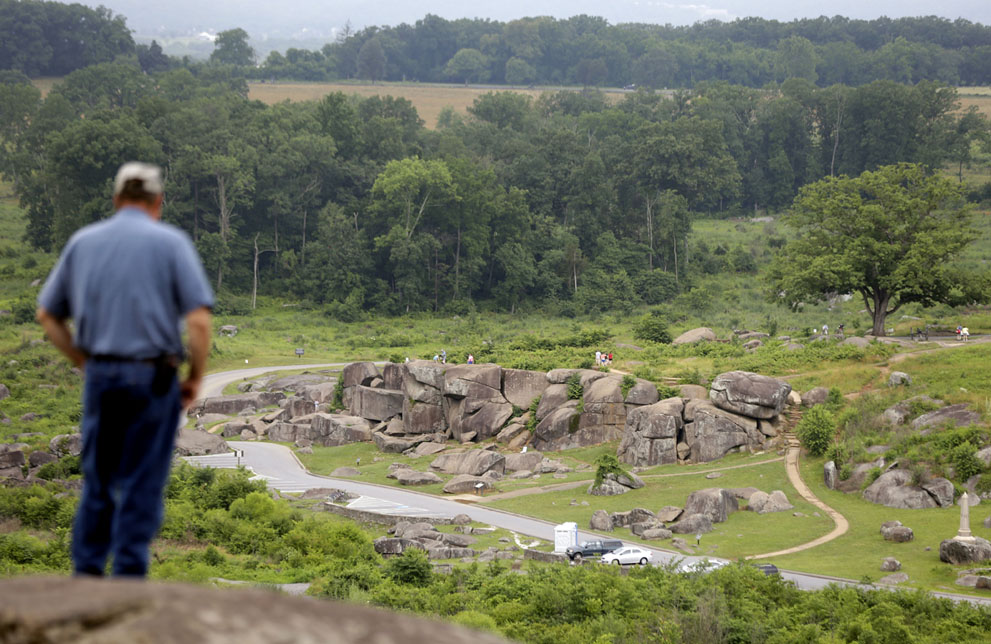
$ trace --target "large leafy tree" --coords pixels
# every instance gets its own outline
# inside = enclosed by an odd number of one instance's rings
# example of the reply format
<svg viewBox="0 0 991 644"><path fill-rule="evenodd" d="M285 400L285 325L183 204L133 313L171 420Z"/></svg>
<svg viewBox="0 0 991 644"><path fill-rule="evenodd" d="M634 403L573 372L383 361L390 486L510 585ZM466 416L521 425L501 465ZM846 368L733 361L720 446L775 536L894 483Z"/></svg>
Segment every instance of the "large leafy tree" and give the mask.
<svg viewBox="0 0 991 644"><path fill-rule="evenodd" d="M798 232L772 263L768 278L774 298L793 306L820 300L834 293L859 293L873 318L873 335L885 335L885 318L910 301L929 305L957 300L957 276L951 262L974 236L960 188L945 177L927 175L920 165L899 164L864 173L857 177L827 178L804 187L784 220Z"/></svg>
<svg viewBox="0 0 991 644"><path fill-rule="evenodd" d="M219 32L214 43L214 50L209 58L211 63L239 66L249 66L254 64L256 53L249 43L249 35L242 28L237 28Z"/></svg>

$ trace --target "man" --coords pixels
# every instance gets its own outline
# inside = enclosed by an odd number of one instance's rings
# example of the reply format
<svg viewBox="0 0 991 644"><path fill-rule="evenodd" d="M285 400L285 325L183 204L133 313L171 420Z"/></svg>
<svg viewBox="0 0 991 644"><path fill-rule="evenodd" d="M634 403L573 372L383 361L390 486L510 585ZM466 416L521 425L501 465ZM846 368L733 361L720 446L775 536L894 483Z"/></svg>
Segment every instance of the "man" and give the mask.
<svg viewBox="0 0 991 644"><path fill-rule="evenodd" d="M159 167L130 162L121 167L116 176L113 201L116 213L109 219L86 226L71 237L39 296L37 317L52 343L84 372L81 464L85 481L73 531L72 552L75 574L102 576L108 556L113 556L113 575L143 577L147 573L150 543L159 528L163 511L162 494L168 475L180 414L198 395L209 348L213 297L197 254L186 233L160 221L163 186ZM180 384L175 371L183 356L180 323L185 320L189 338L189 373ZM66 322L74 320L75 337Z"/></svg>

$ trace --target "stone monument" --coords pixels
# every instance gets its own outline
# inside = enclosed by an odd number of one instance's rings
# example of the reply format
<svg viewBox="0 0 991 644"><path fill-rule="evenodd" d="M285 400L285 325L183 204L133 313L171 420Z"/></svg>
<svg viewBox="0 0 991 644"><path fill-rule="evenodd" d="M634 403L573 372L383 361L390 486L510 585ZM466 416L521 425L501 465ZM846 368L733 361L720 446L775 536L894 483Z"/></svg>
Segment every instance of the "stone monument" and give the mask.
<svg viewBox="0 0 991 644"><path fill-rule="evenodd" d="M969 524L970 518L970 505L968 496L965 492L958 501L961 507L959 533L953 538L942 541L940 545L940 560L946 563L957 564L982 562L991 559L991 542L979 537L975 537L971 532Z"/></svg>
<svg viewBox="0 0 991 644"><path fill-rule="evenodd" d="M960 514L960 523L958 533L954 539L959 541L972 542L976 539L972 534L970 528L970 505L967 491L964 492L959 500L959 504L961 509Z"/></svg>

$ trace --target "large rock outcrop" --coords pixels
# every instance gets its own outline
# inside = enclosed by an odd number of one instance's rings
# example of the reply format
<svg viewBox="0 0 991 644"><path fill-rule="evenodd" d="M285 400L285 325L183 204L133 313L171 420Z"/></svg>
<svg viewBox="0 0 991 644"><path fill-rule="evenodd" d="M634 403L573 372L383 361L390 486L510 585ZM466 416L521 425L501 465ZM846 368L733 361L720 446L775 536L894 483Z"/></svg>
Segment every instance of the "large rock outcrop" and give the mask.
<svg viewBox="0 0 991 644"><path fill-rule="evenodd" d="M209 413L233 416L247 409L258 410L269 406L276 405L286 397L280 390L279 392L255 392L233 395L208 398L200 401L187 413L192 416Z"/></svg>
<svg viewBox="0 0 991 644"><path fill-rule="evenodd" d="M716 335L709 327L700 327L685 332L681 334L672 341L672 345L691 344L703 341L716 341Z"/></svg>
<svg viewBox="0 0 991 644"><path fill-rule="evenodd" d="M677 440L680 432L683 433L684 425L683 415L684 403L681 398L672 398L649 405L633 409L627 415L625 431L617 455L619 461L641 467L646 467L675 463L677 459Z"/></svg>
<svg viewBox="0 0 991 644"><path fill-rule="evenodd" d="M691 408L692 422L685 425L685 441L689 448L692 460L696 462L706 462L718 459L735 448L761 448L765 442L765 436L759 431L756 419L726 411L707 401L692 401Z"/></svg>
<svg viewBox="0 0 991 644"><path fill-rule="evenodd" d="M446 622L417 618L410 615L356 604L288 597L262 590L212 589L194 585L155 583L114 579L102 580L60 577L20 577L0 581L0 632L5 643L99 644L187 644L198 641L214 644L246 644L258 642L332 643L339 644L404 644L408 642L430 642L438 644L495 644L504 640L479 631L465 629Z"/></svg>
<svg viewBox="0 0 991 644"><path fill-rule="evenodd" d="M954 564L977 563L991 561L991 542L979 537L973 537L969 540L950 539L940 542L940 560L946 563Z"/></svg>
<svg viewBox="0 0 991 644"><path fill-rule="evenodd" d="M202 431L182 429L176 439L175 452L178 456L194 456L227 453L229 449L225 440L220 436Z"/></svg>
<svg viewBox="0 0 991 644"><path fill-rule="evenodd" d="M714 379L710 389L710 398L715 405L724 410L759 419L769 419L780 414L787 402L788 396L791 391L791 385L783 381L750 372L732 371L721 374Z"/></svg>
<svg viewBox="0 0 991 644"><path fill-rule="evenodd" d="M708 517L711 522L716 523L725 522L730 514L739 509L738 502L733 493L728 490L717 488L708 488L695 491L688 496L684 510L686 516L698 514Z"/></svg>
<svg viewBox="0 0 991 644"><path fill-rule="evenodd" d="M549 384L546 373L514 369L503 369L503 393L506 399L513 405L521 409L528 409L535 398L542 396Z"/></svg>
<svg viewBox="0 0 991 644"><path fill-rule="evenodd" d="M506 457L498 452L481 449L473 449L460 452L445 453L436 457L430 465L431 469L449 474L465 474L475 476L479 476L491 471L501 474L505 472Z"/></svg>
<svg viewBox="0 0 991 644"><path fill-rule="evenodd" d="M952 483L949 484L949 495L945 485L941 483L946 479L933 479L923 487L911 485L912 475L908 470L895 469L887 472L878 477L863 493L863 497L871 502L894 508L917 509L952 506Z"/></svg>

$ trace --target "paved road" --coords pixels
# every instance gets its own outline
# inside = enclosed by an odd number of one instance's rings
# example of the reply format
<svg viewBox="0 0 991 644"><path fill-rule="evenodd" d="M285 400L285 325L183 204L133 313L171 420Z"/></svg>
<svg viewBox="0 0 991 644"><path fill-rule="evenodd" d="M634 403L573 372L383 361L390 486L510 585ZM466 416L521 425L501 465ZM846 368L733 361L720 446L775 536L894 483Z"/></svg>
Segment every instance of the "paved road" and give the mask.
<svg viewBox="0 0 991 644"><path fill-rule="evenodd" d="M331 487L357 494L360 498L349 506L377 512L414 517L451 517L462 513L468 515L472 520L553 542L555 529L553 523L474 504L460 502L423 493L382 485L314 475L306 471L288 448L277 444L260 442L228 441L231 447L244 453L240 458L232 454L192 457L185 458L195 465L228 468L245 465L272 488L284 492L301 492L308 489ZM205 379L204 396L210 391L220 391L231 382L273 371L306 367L321 368L343 366L343 362L331 364L252 368L210 375ZM803 590L818 590L831 584L858 585L853 580L781 570L781 576ZM652 551L655 564L664 564L681 559L694 562L700 559L638 544ZM936 596L990 606L991 599L946 593L931 593ZM601 535L579 530L578 541L598 539ZM895 589L885 585L877 588Z"/></svg>
<svg viewBox="0 0 991 644"><path fill-rule="evenodd" d="M351 363L322 363L320 364L306 364L247 368L211 374L204 378L200 393L201 398L220 396L227 385L242 380L255 378L262 375L276 371L280 371L300 369L341 368Z"/></svg>

